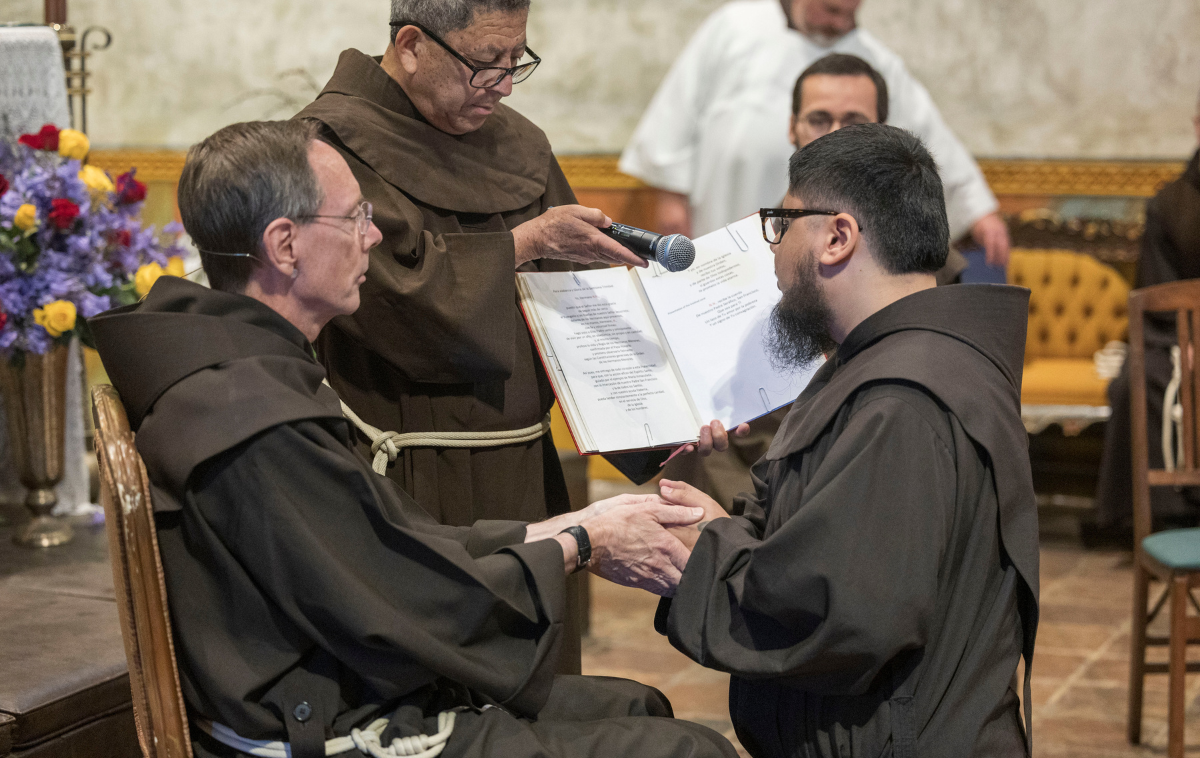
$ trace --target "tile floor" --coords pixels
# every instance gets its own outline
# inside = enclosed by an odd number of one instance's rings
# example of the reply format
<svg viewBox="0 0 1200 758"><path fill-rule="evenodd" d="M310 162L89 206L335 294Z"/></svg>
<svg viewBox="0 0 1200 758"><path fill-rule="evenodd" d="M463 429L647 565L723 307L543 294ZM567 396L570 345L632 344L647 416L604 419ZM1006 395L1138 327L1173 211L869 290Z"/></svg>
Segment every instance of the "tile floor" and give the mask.
<svg viewBox="0 0 1200 758"><path fill-rule="evenodd" d="M1036 757L1123 758L1166 755L1166 675L1151 675L1146 682L1142 746L1132 747L1125 740L1131 588L1131 559L1128 551L1083 550L1074 534L1073 523L1062 519L1043 524L1041 563L1041 615L1032 686ZM651 628L657 598L592 578L592 635L584 642L583 673L633 678L657 687L671 699L678 717L703 723L735 740L727 711L728 676L701 668L684 657ZM1200 676L1188 676L1187 756L1200 758ZM608 496L608 491L593 484L593 496ZM1159 655L1152 660L1165 660L1165 650Z"/></svg>

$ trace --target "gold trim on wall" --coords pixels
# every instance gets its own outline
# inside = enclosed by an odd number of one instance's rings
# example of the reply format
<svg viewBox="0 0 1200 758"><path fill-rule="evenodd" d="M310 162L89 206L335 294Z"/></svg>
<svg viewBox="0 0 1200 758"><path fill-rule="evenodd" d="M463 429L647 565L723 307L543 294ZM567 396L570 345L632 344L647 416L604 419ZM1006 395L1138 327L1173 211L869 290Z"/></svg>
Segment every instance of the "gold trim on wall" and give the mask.
<svg viewBox="0 0 1200 758"><path fill-rule="evenodd" d="M183 168L186 155L185 151L159 150L96 150L90 154L88 162L107 171L114 177L136 167L138 179L144 182L164 182L177 183Z"/></svg>
<svg viewBox="0 0 1200 758"><path fill-rule="evenodd" d="M995 195L1057 195L1151 197L1165 184L1179 177L1186 164L1182 162L1019 160L1006 159L980 159L979 164Z"/></svg>
<svg viewBox="0 0 1200 758"><path fill-rule="evenodd" d="M1178 177L1184 169L1184 162L980 159L979 164L996 195L1065 195L1151 197L1166 183ZM558 158L571 186L582 189L636 189L647 186L636 178L621 173L617 168L617 155L565 155Z"/></svg>
<svg viewBox="0 0 1200 758"><path fill-rule="evenodd" d="M1186 164L1182 162L1143 161L1091 161L980 159L979 164L994 193L1001 196L1060 195L1151 197L1166 183L1178 177ZM91 153L90 162L116 175L136 166L140 180L152 182L177 182L186 157L183 151L159 150L98 150ZM634 190L647 187L640 180L622 173L617 169L618 155L559 155L559 162L570 184L577 189Z"/></svg>
<svg viewBox="0 0 1200 758"><path fill-rule="evenodd" d="M618 155L566 155L558 157L559 163L572 187L579 189L607 189L628 190L645 188L649 186L636 178L622 173L617 169Z"/></svg>

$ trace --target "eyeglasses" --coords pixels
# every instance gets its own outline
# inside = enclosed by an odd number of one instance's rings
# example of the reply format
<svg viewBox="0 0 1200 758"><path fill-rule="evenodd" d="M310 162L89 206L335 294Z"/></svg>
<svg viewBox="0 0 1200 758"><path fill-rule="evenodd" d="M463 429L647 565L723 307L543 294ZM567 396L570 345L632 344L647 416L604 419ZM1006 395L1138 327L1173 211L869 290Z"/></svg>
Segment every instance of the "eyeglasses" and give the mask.
<svg viewBox="0 0 1200 758"><path fill-rule="evenodd" d="M347 220L354 220L356 225L356 229L359 234L365 237L369 232L371 227L373 216L373 205L368 201L364 201L357 206L353 214L345 216L317 214L311 214L303 216L298 216L297 219L324 218Z"/></svg>
<svg viewBox="0 0 1200 758"><path fill-rule="evenodd" d="M542 60L527 46L524 51L534 60L508 68L498 67L479 67L474 65L463 55L451 47L443 40L418 23L410 21L397 21L390 24L393 28L401 28L405 26L414 26L440 46L469 69L472 73L470 85L480 89L489 89L497 86L507 77L511 76L514 85L529 78Z"/></svg>
<svg viewBox="0 0 1200 758"><path fill-rule="evenodd" d="M787 231L792 220L815 215L838 216L841 212L828 210L806 209L762 208L759 213L762 224L763 237L770 245L779 244ZM864 231L864 227L859 223L859 232Z"/></svg>
<svg viewBox="0 0 1200 758"><path fill-rule="evenodd" d="M814 111L799 118L806 123L813 134L822 136L835 130L833 125L837 124L837 129L848 126L871 123L867 117L860 113L849 113L836 120L831 114L825 111Z"/></svg>

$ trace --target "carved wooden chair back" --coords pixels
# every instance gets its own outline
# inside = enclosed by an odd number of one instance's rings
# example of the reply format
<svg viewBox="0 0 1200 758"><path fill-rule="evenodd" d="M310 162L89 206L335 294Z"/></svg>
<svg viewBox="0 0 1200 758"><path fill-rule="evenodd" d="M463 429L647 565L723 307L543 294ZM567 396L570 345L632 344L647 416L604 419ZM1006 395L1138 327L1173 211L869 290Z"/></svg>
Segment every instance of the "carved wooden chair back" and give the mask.
<svg viewBox="0 0 1200 758"><path fill-rule="evenodd" d="M147 472L134 443L134 437L118 393L109 385L99 385L92 390L96 450L100 481L100 494L105 516L120 622L127 657L137 733L145 758L192 758L191 744L174 651L161 561L159 554Z"/></svg>
<svg viewBox="0 0 1200 758"><path fill-rule="evenodd" d="M1153 533L1150 487L1200 487L1200 370L1200 280L1187 280L1133 290L1129 298L1129 353L1135 550L1133 617L1128 735L1132 744L1140 742L1144 676L1149 673L1168 673L1168 757L1182 758L1184 747L1185 671L1200 671L1200 663L1187 663L1187 643L1200 641L1200 617L1188 614L1188 606L1200 607L1190 590L1200 585L1200 529L1173 529ZM1179 345L1178 402L1182 413L1174 419L1171 407L1163 408L1167 423L1176 425L1177 441L1159 429L1148 429L1145 328L1146 313L1174 312ZM1149 445L1165 443L1164 458L1180 452L1175 467L1149 469ZM1164 608L1169 608L1169 634L1148 635L1148 627ZM1146 663L1146 645L1168 646L1169 663ZM1149 605L1149 583L1153 577L1166 584L1153 606Z"/></svg>

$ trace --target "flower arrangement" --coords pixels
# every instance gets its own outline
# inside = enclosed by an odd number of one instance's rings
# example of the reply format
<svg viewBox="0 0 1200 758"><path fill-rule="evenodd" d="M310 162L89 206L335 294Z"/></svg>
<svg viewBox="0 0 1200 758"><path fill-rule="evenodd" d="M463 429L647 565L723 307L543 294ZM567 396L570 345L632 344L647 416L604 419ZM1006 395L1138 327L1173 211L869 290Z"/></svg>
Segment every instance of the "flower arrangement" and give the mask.
<svg viewBox="0 0 1200 758"><path fill-rule="evenodd" d="M179 224L168 224L159 235L153 227L143 227L139 219L147 187L136 178L134 169L113 179L96 166L82 165L91 146L82 132L45 125L38 133L22 135L16 142L0 141L0 353L12 360L21 360L26 353L45 354L56 344L66 343L80 328L79 316L86 318L116 306L136 302L162 274L183 276L182 249L178 246Z"/></svg>

